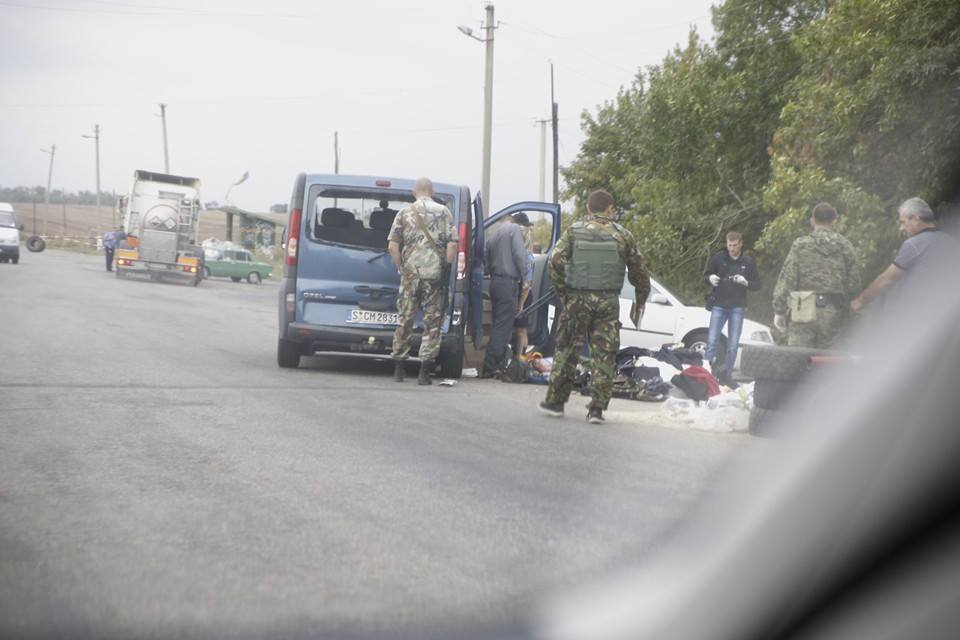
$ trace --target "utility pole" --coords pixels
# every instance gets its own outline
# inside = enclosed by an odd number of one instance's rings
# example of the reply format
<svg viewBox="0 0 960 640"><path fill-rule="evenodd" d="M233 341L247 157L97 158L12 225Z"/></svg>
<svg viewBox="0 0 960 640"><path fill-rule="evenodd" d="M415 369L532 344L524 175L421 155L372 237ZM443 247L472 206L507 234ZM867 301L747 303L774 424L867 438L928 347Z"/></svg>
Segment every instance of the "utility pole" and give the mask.
<svg viewBox="0 0 960 640"><path fill-rule="evenodd" d="M52 144L50 149L41 149L41 151L50 155L50 160L47 185L45 195L45 203L43 225L43 235L47 236L47 220L49 215L50 193L56 145ZM36 233L36 224L34 221L34 233Z"/></svg>
<svg viewBox="0 0 960 640"><path fill-rule="evenodd" d="M93 135L82 134L82 137L94 140L95 144L96 174L96 230L98 237L101 233L101 212L100 179L99 134L99 125L95 123Z"/></svg>
<svg viewBox="0 0 960 640"><path fill-rule="evenodd" d="M160 104L161 113L163 142L165 173L170 174L169 161L168 148L167 131L165 111L167 105L163 103Z"/></svg>
<svg viewBox="0 0 960 640"><path fill-rule="evenodd" d="M494 2L485 2L485 20L483 28L485 36L481 38L473 34L473 30L465 25L457 28L465 35L485 44L484 112L481 193L485 202L487 212L491 211L490 180L492 121L493 64L494 40L494 33L497 28L494 21Z"/></svg>
<svg viewBox="0 0 960 640"><path fill-rule="evenodd" d="M545 201L546 152L546 124L552 120L546 119L536 121L540 126L540 150L539 173L539 201Z"/></svg>
<svg viewBox="0 0 960 640"><path fill-rule="evenodd" d="M554 67L551 62L551 96L552 114L551 118L552 122L553 144L553 202L559 205L559 159L558 114L558 105L555 100L554 87Z"/></svg>
<svg viewBox="0 0 960 640"><path fill-rule="evenodd" d="M484 116L482 183L483 197L487 204L487 211L492 212L492 200L490 192L490 184L492 137L492 107L493 85L494 35L495 28L494 21L494 5L491 1L485 5L486 18L484 27L485 35L485 73L484 96L485 101Z"/></svg>
<svg viewBox="0 0 960 640"><path fill-rule="evenodd" d="M62 187L62 208L63 230L64 241L68 235L67 230L66 200L66 192L65 187Z"/></svg>
<svg viewBox="0 0 960 640"><path fill-rule="evenodd" d="M335 174L339 174L340 158L340 153L338 137L338 133L336 130L334 133L334 162Z"/></svg>

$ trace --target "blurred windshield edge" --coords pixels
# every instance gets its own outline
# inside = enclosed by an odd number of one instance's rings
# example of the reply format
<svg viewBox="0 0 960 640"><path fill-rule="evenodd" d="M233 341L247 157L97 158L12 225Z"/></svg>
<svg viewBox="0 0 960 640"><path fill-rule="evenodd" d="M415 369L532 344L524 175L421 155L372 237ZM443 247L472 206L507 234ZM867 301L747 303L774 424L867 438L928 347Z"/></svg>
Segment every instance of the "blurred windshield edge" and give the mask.
<svg viewBox="0 0 960 640"><path fill-rule="evenodd" d="M954 571L949 593L940 593L939 601L955 603L924 614L916 610L921 588L903 584L901 602L871 607L856 621L833 626L816 617L868 572L882 566L885 558L951 511L960 493L960 432L957 415L960 386L960 255L936 267L941 276L930 282L906 280L872 316L863 317L845 350L864 356L860 364L823 368L809 390L819 400L804 412L785 414L779 431L787 435L762 448L763 460L754 455L733 465L675 539L658 556L645 559L604 582L556 595L544 603L534 635L555 640L591 638L736 639L782 637L878 637L865 631L883 629L891 637L934 637L918 633L923 624L953 633L960 624L960 575ZM945 547L954 568L960 565L956 527ZM945 583L938 574L929 578L937 584Z"/></svg>

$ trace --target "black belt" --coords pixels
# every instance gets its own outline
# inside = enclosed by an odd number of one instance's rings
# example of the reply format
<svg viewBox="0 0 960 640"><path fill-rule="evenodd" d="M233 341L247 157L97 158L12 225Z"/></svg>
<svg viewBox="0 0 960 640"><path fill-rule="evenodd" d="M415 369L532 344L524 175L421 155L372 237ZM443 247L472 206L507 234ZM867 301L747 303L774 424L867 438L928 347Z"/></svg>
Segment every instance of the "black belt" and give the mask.
<svg viewBox="0 0 960 640"><path fill-rule="evenodd" d="M515 282L519 282L521 278L517 277L511 276L507 274L492 274L491 278L506 278L511 280Z"/></svg>

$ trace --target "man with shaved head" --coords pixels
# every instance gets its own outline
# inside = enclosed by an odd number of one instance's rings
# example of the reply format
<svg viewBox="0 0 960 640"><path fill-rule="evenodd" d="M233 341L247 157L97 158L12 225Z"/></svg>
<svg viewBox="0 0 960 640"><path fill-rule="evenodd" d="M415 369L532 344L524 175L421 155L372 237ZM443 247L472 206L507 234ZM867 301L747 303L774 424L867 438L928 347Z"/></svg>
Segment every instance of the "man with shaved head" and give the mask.
<svg viewBox="0 0 960 640"><path fill-rule="evenodd" d="M439 352L445 266L452 263L456 255L457 239L451 212L444 206L433 200L434 190L432 182L427 178L420 178L415 181L412 191L415 201L397 214L389 233L388 250L401 277L397 301L399 324L394 335L392 355L395 361L394 379L401 383L405 377L405 362L410 354L413 335L413 325L418 309L423 309L423 331L419 353L421 362L418 385L431 385L430 375Z"/></svg>

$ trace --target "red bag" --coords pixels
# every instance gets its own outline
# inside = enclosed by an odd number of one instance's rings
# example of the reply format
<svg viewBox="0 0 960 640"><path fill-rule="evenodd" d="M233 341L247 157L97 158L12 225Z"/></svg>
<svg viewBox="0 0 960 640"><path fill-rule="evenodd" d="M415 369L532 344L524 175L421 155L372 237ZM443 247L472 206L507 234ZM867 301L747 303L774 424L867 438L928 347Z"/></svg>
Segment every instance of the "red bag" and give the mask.
<svg viewBox="0 0 960 640"><path fill-rule="evenodd" d="M714 376L702 366L692 365L686 368L682 371L682 375L701 383L707 387L708 398L720 394L720 387L718 382Z"/></svg>

